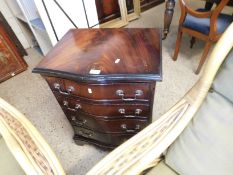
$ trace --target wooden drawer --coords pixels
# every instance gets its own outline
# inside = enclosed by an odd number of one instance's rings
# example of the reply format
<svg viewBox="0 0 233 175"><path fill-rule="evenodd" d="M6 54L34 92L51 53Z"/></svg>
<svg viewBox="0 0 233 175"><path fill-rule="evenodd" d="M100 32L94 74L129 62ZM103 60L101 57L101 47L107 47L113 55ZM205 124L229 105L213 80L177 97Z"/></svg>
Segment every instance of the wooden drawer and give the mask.
<svg viewBox="0 0 233 175"><path fill-rule="evenodd" d="M150 84L148 83L121 83L99 84L95 84L77 83L77 82L59 78L51 77L44 77L50 86L50 88L54 91L56 91L63 95L73 95L89 99L98 100L102 101L105 100L112 100L133 101L141 100L148 101L150 98Z"/></svg>
<svg viewBox="0 0 233 175"><path fill-rule="evenodd" d="M80 111L97 116L100 116L108 118L115 117L131 118L140 117L148 117L150 114L150 108L149 104L145 103L94 103L90 101L89 102L81 100L78 98L73 98L62 96L56 92L54 93L61 107L67 109L68 111L72 111L77 112L75 111Z"/></svg>
<svg viewBox="0 0 233 175"><path fill-rule="evenodd" d="M125 141L129 139L131 137L137 133L114 134L109 134L96 132L83 128L73 126L75 134L74 139L75 140L79 140L83 141L90 142L93 144L104 147L106 146L108 148L113 148L121 144Z"/></svg>
<svg viewBox="0 0 233 175"><path fill-rule="evenodd" d="M127 119L123 118L113 119L106 119L98 117L81 112L71 113L73 112L66 112L67 116L66 114L67 117L70 121L72 125L85 128L88 129L104 133L134 133L139 131L144 128L148 125L148 123L147 119Z"/></svg>

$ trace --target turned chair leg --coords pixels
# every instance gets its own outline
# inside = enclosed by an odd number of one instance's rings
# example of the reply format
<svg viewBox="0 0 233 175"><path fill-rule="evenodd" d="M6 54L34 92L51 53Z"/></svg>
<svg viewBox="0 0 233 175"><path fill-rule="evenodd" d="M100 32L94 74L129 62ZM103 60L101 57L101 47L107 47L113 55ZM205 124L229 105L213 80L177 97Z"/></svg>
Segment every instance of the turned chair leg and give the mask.
<svg viewBox="0 0 233 175"><path fill-rule="evenodd" d="M193 36L190 41L190 47L192 50L194 43L195 45L196 40L195 36L194 38Z"/></svg>
<svg viewBox="0 0 233 175"><path fill-rule="evenodd" d="M175 62L177 59L180 47L182 35L182 31L179 29L177 36L175 49L173 59Z"/></svg>
<svg viewBox="0 0 233 175"><path fill-rule="evenodd" d="M207 42L205 45L203 53L201 58L197 69L195 73L195 74L199 74L200 71L206 59L211 46L211 42Z"/></svg>

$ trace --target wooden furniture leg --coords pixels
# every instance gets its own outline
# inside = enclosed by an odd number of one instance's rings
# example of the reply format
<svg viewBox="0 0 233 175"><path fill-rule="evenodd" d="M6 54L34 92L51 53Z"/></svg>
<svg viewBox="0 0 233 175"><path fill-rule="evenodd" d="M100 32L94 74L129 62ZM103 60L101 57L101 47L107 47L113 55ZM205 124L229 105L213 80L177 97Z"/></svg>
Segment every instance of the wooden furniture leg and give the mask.
<svg viewBox="0 0 233 175"><path fill-rule="evenodd" d="M195 37L191 37L190 43L190 47L192 50L194 43L195 45L196 39Z"/></svg>
<svg viewBox="0 0 233 175"><path fill-rule="evenodd" d="M205 45L204 50L202 56L200 60L200 62L196 71L195 74L199 74L200 71L207 57L209 50L211 46L211 42L208 41Z"/></svg>
<svg viewBox="0 0 233 175"><path fill-rule="evenodd" d="M182 36L182 32L180 28L177 35L177 37L176 44L174 53L173 60L176 61L177 59L178 54L179 52L181 41Z"/></svg>
<svg viewBox="0 0 233 175"><path fill-rule="evenodd" d="M163 39L166 39L167 35L169 31L170 25L171 24L174 11L175 4L175 0L167 0L166 5L166 7L164 17L164 26L163 35Z"/></svg>

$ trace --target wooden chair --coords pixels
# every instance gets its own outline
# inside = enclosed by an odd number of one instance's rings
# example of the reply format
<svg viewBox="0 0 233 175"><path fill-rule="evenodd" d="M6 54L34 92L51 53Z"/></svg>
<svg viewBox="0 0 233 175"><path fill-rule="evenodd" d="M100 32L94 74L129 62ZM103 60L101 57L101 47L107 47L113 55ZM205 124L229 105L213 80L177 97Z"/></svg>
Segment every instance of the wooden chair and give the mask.
<svg viewBox="0 0 233 175"><path fill-rule="evenodd" d="M176 62L179 51L181 42L182 34L186 33L192 36L191 43L191 49L196 39L197 38L203 40L206 42L202 56L200 60L200 62L197 69L195 73L197 74L200 72L201 68L205 61L209 51L211 45L219 39L221 35L225 30L233 21L233 16L225 14L220 13L229 0L221 0L221 2L211 11L207 11L204 9L199 9L195 11L186 5L185 0L179 0L180 7L181 11L181 16L179 21L179 25L176 43L173 59Z"/></svg>
<svg viewBox="0 0 233 175"><path fill-rule="evenodd" d="M33 125L27 120L25 116L18 111L12 106L2 99L0 97L0 174L15 175L20 175L24 174L33 175L66 175L55 155L50 147L42 137Z"/></svg>
<svg viewBox="0 0 233 175"><path fill-rule="evenodd" d="M88 175L137 175L152 167L155 171L147 173L153 175L157 175L193 174L232 174L233 168L232 160L233 156L232 150L233 142L232 134L233 128L233 95L232 91L233 81L233 39L232 35L233 31L233 23L226 31L216 45L207 63L203 73L200 78L190 91L173 107L161 117L136 135L114 150L101 161L92 169L88 173ZM180 173L179 170L173 170L161 162L164 158L167 162L167 157L172 151L176 152L180 150L180 154L175 154L174 163L180 159L183 160L183 166L188 168L189 173ZM232 170L228 173L220 172L207 172L195 173L196 169L205 168L203 160L209 160L210 166L207 167L207 171L216 170L220 166L226 166ZM213 96L217 96L219 100L214 100L214 104L210 100ZM222 162L222 155L224 159L229 158L227 162ZM206 153L202 154L202 148L206 148ZM219 140L224 140L232 144L227 144ZM211 107L211 110L205 111L206 107ZM200 124L202 128L194 128ZM196 157L198 159L190 158L191 155ZM184 145L179 149L179 144ZM213 108L213 104L219 106ZM212 112L209 116L206 112ZM213 133L209 133L211 127ZM223 134L219 131L228 132ZM160 166L159 170L155 168ZM224 171L228 168L223 168ZM197 145L195 149L192 148ZM222 65L220 70L220 65Z"/></svg>

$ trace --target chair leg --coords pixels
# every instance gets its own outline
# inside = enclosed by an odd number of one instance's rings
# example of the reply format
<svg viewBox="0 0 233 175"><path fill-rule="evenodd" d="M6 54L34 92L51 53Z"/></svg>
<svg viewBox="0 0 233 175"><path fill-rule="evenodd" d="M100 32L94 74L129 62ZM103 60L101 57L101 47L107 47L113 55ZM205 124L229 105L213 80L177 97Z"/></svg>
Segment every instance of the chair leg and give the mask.
<svg viewBox="0 0 233 175"><path fill-rule="evenodd" d="M178 56L179 51L181 42L182 34L181 30L179 29L177 36L175 49L174 53L173 60L176 61Z"/></svg>
<svg viewBox="0 0 233 175"><path fill-rule="evenodd" d="M192 50L194 43L195 45L196 40L195 36L194 38L193 36L190 41L190 47Z"/></svg>
<svg viewBox="0 0 233 175"><path fill-rule="evenodd" d="M208 54L209 50L211 46L211 42L207 42L205 45L204 50L202 56L200 60L200 62L196 71L195 74L199 74L200 71L205 61Z"/></svg>

